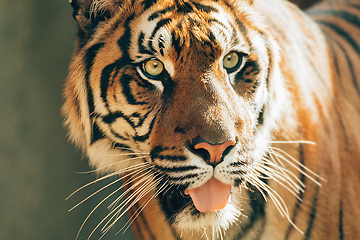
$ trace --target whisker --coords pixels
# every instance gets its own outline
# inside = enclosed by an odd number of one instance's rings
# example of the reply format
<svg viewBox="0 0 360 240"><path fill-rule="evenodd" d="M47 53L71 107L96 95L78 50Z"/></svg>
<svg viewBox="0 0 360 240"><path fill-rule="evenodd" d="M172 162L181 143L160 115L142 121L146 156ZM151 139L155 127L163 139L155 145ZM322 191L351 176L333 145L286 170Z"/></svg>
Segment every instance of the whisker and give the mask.
<svg viewBox="0 0 360 240"><path fill-rule="evenodd" d="M262 168L257 168L259 171L266 175L271 176L271 179L275 181L285 188L286 189L300 201L302 201L301 200L298 195L298 192L303 190L301 188L294 186L289 187L280 180L282 180L287 183L287 180L276 173L274 173L270 171L272 169L265 169L263 165Z"/></svg>
<svg viewBox="0 0 360 240"><path fill-rule="evenodd" d="M288 141L269 141L269 143L282 144L296 144L300 143L303 144L307 144L316 145L316 143L312 141L302 140L295 140L291 141L292 140Z"/></svg>
<svg viewBox="0 0 360 240"><path fill-rule="evenodd" d="M255 187L260 193L263 197L266 202L268 201L267 197L262 188L259 187L256 182L258 181L253 179L255 178L254 177L258 178L258 176L254 176L250 175L246 177L246 181Z"/></svg>
<svg viewBox="0 0 360 240"><path fill-rule="evenodd" d="M75 239L78 239L79 235L85 224L96 209L109 198L121 189L122 188L119 188L117 189L113 192L107 196L94 207L92 211L91 211L83 222L79 230ZM90 239L91 236L90 235L88 239Z"/></svg>
<svg viewBox="0 0 360 240"><path fill-rule="evenodd" d="M265 164L275 168L275 169L269 167L272 171L276 171L278 175L279 174L280 174L285 178L286 178L290 185L297 187L295 188L303 189L305 188L305 184L293 173L287 169L283 167L279 166L275 163L268 159L264 158L262 159L265 163ZM296 182L293 180L294 178L296 181Z"/></svg>
<svg viewBox="0 0 360 240"><path fill-rule="evenodd" d="M90 234L87 239L89 240L91 237L99 227L113 212L114 211L110 212L107 216L103 218L103 220L99 222L99 223L93 230ZM121 188L117 189L103 200L99 203L99 205L101 204L107 199L114 194L120 190L120 189ZM131 187L126 190L125 190L123 194L121 194L122 196L126 194L134 188L136 186L129 186ZM142 180L138 181L141 183ZM94 211L93 209L92 213Z"/></svg>
<svg viewBox="0 0 360 240"><path fill-rule="evenodd" d="M119 201L136 187L141 184L148 184L149 180L150 182L148 175L148 171L143 171L145 172L140 175L135 177L130 180L126 181L126 184L124 185L129 185L129 187L129 188L113 201L108 207L108 208L110 211L109 215L113 214L115 212L120 208L126 204L127 204L126 201L124 201L119 205L115 207L115 206ZM135 194L133 192L132 195L128 196L127 199L131 199L133 198ZM140 189L146 186L147 185L144 185L140 187ZM130 185L130 184L134 182L136 183L134 185ZM139 181L137 182L135 182L135 181L139 179ZM110 218L109 222L111 220Z"/></svg>
<svg viewBox="0 0 360 240"><path fill-rule="evenodd" d="M291 219L289 215L289 212L286 204L280 195L273 189L268 185L261 181L261 180L253 178L253 176L251 176L249 180L251 180L248 182L257 188L261 188L266 191L270 198L272 200L282 217L285 217L296 230L303 234L303 231L300 230Z"/></svg>
<svg viewBox="0 0 360 240"><path fill-rule="evenodd" d="M129 173L115 180L93 193L84 199L69 210L69 212L70 212L83 203L98 193L116 183L122 180L132 174L134 173ZM142 171L143 166L139 166L141 167L132 168L131 170L137 170L136 172ZM140 169L140 170L137 169L141 168ZM112 176L114 175L112 174L111 174Z"/></svg>
<svg viewBox="0 0 360 240"><path fill-rule="evenodd" d="M315 183L320 186L321 186L321 183L317 180L304 171L305 170L317 178L320 179L324 181L324 179L317 174L312 171L289 154L282 150L282 149L271 147L268 148L271 149L271 153L275 155L280 159L281 159L285 161L300 172L301 173L310 179ZM294 164L293 162L294 162L300 165L304 170ZM282 154L285 154L288 158L289 156L290 160L283 156ZM276 152L277 151L279 152ZM290 161L291 160L293 161Z"/></svg>
<svg viewBox="0 0 360 240"><path fill-rule="evenodd" d="M205 236L206 240L210 240L209 239L206 232L207 231L206 227L202 226L202 227L204 231L203 230L203 235L201 237Z"/></svg>
<svg viewBox="0 0 360 240"><path fill-rule="evenodd" d="M117 154L102 154L99 156L109 156L107 157L116 156L135 156L133 155L140 156L138 155L150 156L150 154L146 153L119 153Z"/></svg>
<svg viewBox="0 0 360 240"><path fill-rule="evenodd" d="M149 203L149 202L160 194L163 190L164 186L166 186L167 182L167 180L153 195L152 197L148 199L146 203L145 203L140 206L140 210L137 210L137 215L136 212L133 214L127 222L120 230L117 234L123 230L124 229L123 233L125 233L127 230L135 220L145 208ZM159 182L163 179L161 179L157 182ZM155 187L157 184L158 183L155 183ZM132 221L129 220L132 219ZM169 188L170 190L170 185ZM166 187L165 188L166 190Z"/></svg>
<svg viewBox="0 0 360 240"><path fill-rule="evenodd" d="M284 164L282 164L282 167L278 166L280 171L282 172L286 175L288 174L292 176L303 189L305 189L305 184L300 180L298 176L297 176L292 172L286 168ZM282 162L281 161L279 158L278 160L278 156L271 154L273 153L268 153L270 154L270 158L273 160L273 164L277 165L278 162ZM269 164L272 162L266 162ZM294 184L296 184L295 182Z"/></svg>
<svg viewBox="0 0 360 240"><path fill-rule="evenodd" d="M106 175L93 181L89 183L88 183L81 187L76 190L65 199L67 200L75 194L81 190L89 186L98 182L106 179L116 175L119 175L125 172L132 170L131 166L132 167L135 167L135 170L138 165L139 167L145 165L149 165L147 164L149 163L145 162L143 163L142 163L130 166L130 167L123 169L120 170Z"/></svg>
<svg viewBox="0 0 360 240"><path fill-rule="evenodd" d="M88 215L85 219L80 227L76 237L75 239L78 239L79 236L81 231L90 217L96 210L96 209L108 199L123 188L124 186L123 184L122 186L118 188L110 194L103 199L103 200L98 203ZM135 172L139 172L144 171L144 169L140 169ZM112 174L108 174L112 176L116 174L114 173ZM90 235L88 239L91 237Z"/></svg>
<svg viewBox="0 0 360 240"><path fill-rule="evenodd" d="M124 186L127 186L139 179L141 179L145 176L146 178L149 172L147 170L151 169L152 167L153 166L149 166L143 169L144 174L143 172L141 175L137 176L136 175L141 172L139 172L135 173L133 178L130 179L132 180L127 180L124 184ZM123 196L123 194L120 196L108 206L109 211L110 209L113 210L112 208L118 203ZM136 186L140 184L135 184L137 185L133 185Z"/></svg>
<svg viewBox="0 0 360 240"><path fill-rule="evenodd" d="M108 168L114 165L121 164L122 164L129 161L133 161L137 159L144 159L147 157L141 156L137 157L134 157L125 159L112 163L100 168L98 168L94 170L91 171L94 172L103 172L103 170Z"/></svg>
<svg viewBox="0 0 360 240"><path fill-rule="evenodd" d="M129 151L137 152L145 154L149 154L147 153L146 153L140 150L131 148L123 147L118 147L114 146L114 149L128 150Z"/></svg>
<svg viewBox="0 0 360 240"><path fill-rule="evenodd" d="M108 215L97 227L98 227L108 219L107 221L101 229L102 234L103 233L102 238L116 223L138 200L138 193L140 192L141 193L145 188L145 190L149 188L150 180L151 179L147 179L143 186L142 186L133 193L123 202L112 211ZM124 210L123 210L131 201L132 203ZM129 190L133 190L133 186L132 185ZM132 199L136 198L135 199L135 200Z"/></svg>

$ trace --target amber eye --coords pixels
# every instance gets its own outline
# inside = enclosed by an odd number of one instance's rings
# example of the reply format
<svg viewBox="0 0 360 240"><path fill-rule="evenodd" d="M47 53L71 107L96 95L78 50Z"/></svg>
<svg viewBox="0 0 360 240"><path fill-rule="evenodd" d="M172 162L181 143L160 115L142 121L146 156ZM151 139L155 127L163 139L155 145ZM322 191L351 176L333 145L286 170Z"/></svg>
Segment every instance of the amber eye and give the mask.
<svg viewBox="0 0 360 240"><path fill-rule="evenodd" d="M242 56L238 55L240 54L236 52L231 52L225 56L223 60L223 65L224 67L227 71L229 73L236 71L241 65L242 61Z"/></svg>
<svg viewBox="0 0 360 240"><path fill-rule="evenodd" d="M143 63L143 67L142 68L145 75L150 78L154 79L163 73L164 69L164 66L162 62L156 59L152 59Z"/></svg>

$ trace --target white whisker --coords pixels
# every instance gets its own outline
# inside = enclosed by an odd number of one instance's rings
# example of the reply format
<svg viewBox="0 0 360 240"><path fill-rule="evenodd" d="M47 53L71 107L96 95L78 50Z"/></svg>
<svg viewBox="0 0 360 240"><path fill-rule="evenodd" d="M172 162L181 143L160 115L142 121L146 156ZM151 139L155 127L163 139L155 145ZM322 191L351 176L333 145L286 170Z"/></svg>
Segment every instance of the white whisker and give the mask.
<svg viewBox="0 0 360 240"><path fill-rule="evenodd" d="M271 141L268 143L283 144L299 144L299 143L303 144L307 144L316 145L316 143L311 141L301 140L295 140L291 141Z"/></svg>
<svg viewBox="0 0 360 240"><path fill-rule="evenodd" d="M145 162L143 163L142 163L130 166L130 167L123 169L120 170L106 175L91 182L86 184L85 185L81 187L76 190L65 199L67 200L75 194L81 190L87 187L100 181L104 180L113 176L119 175L125 172L135 169L143 167L144 165L148 165L149 164ZM135 168L132 168L133 167Z"/></svg>
<svg viewBox="0 0 360 240"><path fill-rule="evenodd" d="M317 174L312 171L289 154L282 150L282 149L271 147L268 148L272 150L271 153L272 154L285 161L300 172L301 173L318 185L321 186L321 183L317 180L304 171L305 170L311 174L312 175L319 179L324 180L324 179ZM294 164L293 162L294 162L300 165L304 170ZM288 159L281 154L283 154L290 158Z"/></svg>
<svg viewBox="0 0 360 240"><path fill-rule="evenodd" d="M101 201L96 205L86 218L83 222L77 234L76 239L78 239L79 235L85 224L96 209L109 198L121 189L122 188L119 188L117 189L113 192L107 196ZM91 236L90 235L88 239L90 239Z"/></svg>
<svg viewBox="0 0 360 240"><path fill-rule="evenodd" d="M288 209L286 204L280 195L273 189L268 185L259 179L257 175L253 174L248 177L247 181L256 188L257 188L267 202L267 199L263 190L266 192L278 210L281 216L286 218L294 228L298 230L299 232L303 234L303 233L294 223L291 219L289 213Z"/></svg>
<svg viewBox="0 0 360 240"><path fill-rule="evenodd" d="M113 227L122 216L126 213L142 198L155 187L149 187L150 180L146 184L133 193L131 197L126 199L126 203L121 203L122 207L118 209L117 210L116 212L101 229L104 235ZM128 207L124 210L123 210L126 206ZM112 221L111 223L109 222Z"/></svg>
<svg viewBox="0 0 360 240"><path fill-rule="evenodd" d="M107 218L111 216L110 215L116 210L114 210L110 212L107 216L103 218L103 220L99 222L99 223L93 230L90 234L88 238L87 239L89 240L94 233ZM135 185L133 186L129 186L131 187L126 190L125 190L123 194L120 195L122 196L126 194L130 191L135 187ZM103 200L100 202L102 203L112 195L116 192L120 190L118 189L113 192L113 193L108 196ZM142 182L142 179L140 179L139 184Z"/></svg>
<svg viewBox="0 0 360 240"><path fill-rule="evenodd" d="M145 168L144 168L141 172L145 172L140 175L138 175L140 172L140 171L136 172L133 177L129 180L126 181L123 186L127 186L134 182L135 182L139 179L142 180L145 175L146 178L149 172L147 170L151 169L153 167L149 166ZM113 210L112 209L120 200L123 196L123 194L120 196L108 206L108 210L109 209ZM135 186L140 185L137 182Z"/></svg>
<svg viewBox="0 0 360 240"><path fill-rule="evenodd" d="M306 187L305 186L304 184L295 174L284 167L278 165L274 162L269 159L265 158L262 159L267 166L267 167L273 171L276 171L277 174L281 175L288 181L290 185L294 186L298 189L302 189ZM296 182L294 180L295 178ZM272 167L274 168L271 168Z"/></svg>
<svg viewBox="0 0 360 240"><path fill-rule="evenodd" d="M270 151L269 153L270 159L266 159L266 163L275 167L285 175L288 176L288 179L292 181L294 185L298 183L301 187L303 189L305 189L305 184L292 172L286 168L285 167L285 166L278 157L279 156L273 155ZM296 183L292 180L294 179L298 182ZM288 175L288 174L293 177L293 178L289 177ZM281 164L281 166L278 165Z"/></svg>
<svg viewBox="0 0 360 240"><path fill-rule="evenodd" d="M269 168L268 168L265 166L260 166L262 167L257 167L257 170L262 173L266 175L270 176L270 178L278 183L286 189L297 198L300 202L301 200L298 195L299 190L300 191L304 191L298 185L292 186L287 186L285 183L289 183L288 182L288 180L284 178L276 172L272 172L273 169ZM282 182L286 182L284 183Z"/></svg>
<svg viewBox="0 0 360 240"><path fill-rule="evenodd" d="M145 154L149 154L147 153L146 153L140 150L131 148L123 147L118 147L114 146L114 149L127 150L128 151L137 152Z"/></svg>
<svg viewBox="0 0 360 240"><path fill-rule="evenodd" d="M100 189L90 195L81 201L69 210L69 212L70 212L77 207L95 195L103 190L120 181L132 174L134 173L129 173L119 178L114 181L113 181ZM138 170L134 172L138 172L143 171L143 166L139 167L131 169L132 170ZM140 169L140 170L137 169L141 168Z"/></svg>
<svg viewBox="0 0 360 240"><path fill-rule="evenodd" d="M106 158L106 156L110 157L115 156L135 156L133 155L137 156L141 155L145 156L149 156L149 154L147 153L119 153L115 154L116 153L112 154L103 154L100 156L105 156Z"/></svg>
<svg viewBox="0 0 360 240"><path fill-rule="evenodd" d="M164 188L167 184L168 183L167 181L163 183L163 184L145 203L140 206L140 210L137 209L137 214L136 212L129 218L134 220L131 221L131 223L129 219L126 224L122 227L118 233L122 231L124 228L124 233L131 225L140 214L145 208L149 203L150 201L156 197L165 189L164 193L165 192L167 191L166 188ZM153 185L157 186L157 183L161 182L163 180L161 179L160 179ZM170 185L169 188L167 189L170 189Z"/></svg>

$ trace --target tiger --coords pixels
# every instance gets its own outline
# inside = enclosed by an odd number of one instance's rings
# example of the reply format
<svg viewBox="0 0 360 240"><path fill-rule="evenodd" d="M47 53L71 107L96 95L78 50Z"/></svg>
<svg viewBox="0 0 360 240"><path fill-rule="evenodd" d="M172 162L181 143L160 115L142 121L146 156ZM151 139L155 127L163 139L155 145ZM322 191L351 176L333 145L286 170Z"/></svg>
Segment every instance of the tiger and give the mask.
<svg viewBox="0 0 360 240"><path fill-rule="evenodd" d="M136 239L223 239L227 240L270 239L299 240L318 239L360 239L360 1L320 2L304 12L287 0L71 0L79 31L64 90L64 101L62 112L70 140L82 150L101 180L111 178L113 182L105 187L116 186L112 194L115 198L106 217L99 222L94 230L104 235L126 214L130 217L123 230L131 227Z"/></svg>

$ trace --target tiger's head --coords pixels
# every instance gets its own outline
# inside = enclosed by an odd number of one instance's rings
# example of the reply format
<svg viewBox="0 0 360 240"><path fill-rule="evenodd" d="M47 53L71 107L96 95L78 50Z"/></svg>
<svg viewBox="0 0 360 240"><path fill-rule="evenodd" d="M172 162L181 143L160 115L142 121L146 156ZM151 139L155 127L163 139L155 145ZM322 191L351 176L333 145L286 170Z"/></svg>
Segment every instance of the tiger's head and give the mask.
<svg viewBox="0 0 360 240"><path fill-rule="evenodd" d="M132 184L127 187L136 191L138 196L151 191L171 224L178 230L195 230L202 226L228 227L235 221L243 215L251 215L251 191L246 189L253 187L261 189L261 173L268 145L280 117L286 91L282 84L282 77L279 70L278 48L265 26L260 15L256 13L251 1L171 0L132 0L73 0L74 16L79 24L79 36L65 90L66 103L62 106L71 140L81 147L89 158L91 165L100 171L118 175L125 174Z"/></svg>

